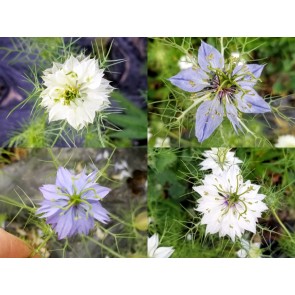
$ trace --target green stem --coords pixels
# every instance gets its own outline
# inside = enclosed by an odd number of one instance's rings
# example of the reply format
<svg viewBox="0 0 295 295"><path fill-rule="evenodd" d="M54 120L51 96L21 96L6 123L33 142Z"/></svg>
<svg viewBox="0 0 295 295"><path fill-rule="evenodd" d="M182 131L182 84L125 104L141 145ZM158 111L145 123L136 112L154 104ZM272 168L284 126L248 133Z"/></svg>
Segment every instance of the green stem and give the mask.
<svg viewBox="0 0 295 295"><path fill-rule="evenodd" d="M177 119L177 121L180 121L188 112L199 104L206 99L209 95L206 95L202 97L194 100L193 104L184 111L182 113Z"/></svg>
<svg viewBox="0 0 295 295"><path fill-rule="evenodd" d="M35 249L33 251L30 256L32 257L36 255L37 254L39 254L39 252L46 244L51 238L53 235L54 237L54 233L50 233L52 234L48 235L46 239Z"/></svg>
<svg viewBox="0 0 295 295"><path fill-rule="evenodd" d="M54 146L61 134L65 127L67 123L66 120L61 127L59 133L58 134L55 138L51 146L51 147L55 147Z"/></svg>
<svg viewBox="0 0 295 295"><path fill-rule="evenodd" d="M110 253L114 256L118 258L123 258L125 257L121 255L116 252L102 243L91 237L87 236L85 236L87 239L93 242L98 245L102 248L104 249Z"/></svg>
<svg viewBox="0 0 295 295"><path fill-rule="evenodd" d="M56 169L58 169L58 167L62 166L56 158L54 154L53 153L51 148L48 148L47 150L51 157L54 163Z"/></svg>
<svg viewBox="0 0 295 295"><path fill-rule="evenodd" d="M100 124L99 123L97 127L98 134L98 138L100 142L102 147L105 148L105 144L102 137Z"/></svg>
<svg viewBox="0 0 295 295"><path fill-rule="evenodd" d="M221 52L221 54L224 58L224 48L223 41L223 37L220 38Z"/></svg>
<svg viewBox="0 0 295 295"><path fill-rule="evenodd" d="M290 232L289 231L282 222L281 220L273 208L271 210L274 216L280 225L289 237L293 240L293 238Z"/></svg>

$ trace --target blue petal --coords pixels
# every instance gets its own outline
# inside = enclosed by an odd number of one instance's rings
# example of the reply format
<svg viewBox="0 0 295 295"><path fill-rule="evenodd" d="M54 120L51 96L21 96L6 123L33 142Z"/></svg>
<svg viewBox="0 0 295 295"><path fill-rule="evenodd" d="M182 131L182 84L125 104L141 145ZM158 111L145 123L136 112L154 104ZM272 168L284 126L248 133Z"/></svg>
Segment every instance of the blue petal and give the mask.
<svg viewBox="0 0 295 295"><path fill-rule="evenodd" d="M111 190L110 188L104 187L97 184L90 184L86 186L85 189L87 189L86 194L85 192L82 196L82 198L89 200L98 200L104 198ZM89 189L91 190L88 190Z"/></svg>
<svg viewBox="0 0 295 295"><path fill-rule="evenodd" d="M221 123L223 121L224 109L222 103L220 103L218 98L216 97L214 100L210 101L206 101L201 104L198 109L196 115L196 119L195 134L199 141L200 142L202 142L210 136L214 131Z"/></svg>
<svg viewBox="0 0 295 295"><path fill-rule="evenodd" d="M72 176L73 176L70 172L70 171L62 167L59 167L57 173L56 181L56 185L61 188L64 189L71 195L73 194L73 190L72 183L73 185Z"/></svg>
<svg viewBox="0 0 295 295"><path fill-rule="evenodd" d="M208 80L209 78L207 74L201 69L190 68L180 72L176 75L168 79L172 84L187 92L196 92L200 91L206 87L209 86Z"/></svg>
<svg viewBox="0 0 295 295"><path fill-rule="evenodd" d="M94 219L91 215L90 212L88 213L85 212L82 205L81 205L76 209L76 213L74 224L75 228L74 229L71 233L73 235L78 233L87 235L89 232L94 226ZM87 209L88 211L88 206Z"/></svg>
<svg viewBox="0 0 295 295"><path fill-rule="evenodd" d="M69 199L67 196L63 195L62 194L60 190L59 191L56 185L47 184L49 185L44 185L41 187L39 189L43 195L43 197L47 200L51 201L52 200L56 200L63 199L67 200Z"/></svg>
<svg viewBox="0 0 295 295"><path fill-rule="evenodd" d="M242 65L237 65L234 70L233 69L232 76L237 75L236 79L235 79L241 87L253 87L257 82L257 80L260 76L264 67L264 65L252 64L246 64Z"/></svg>
<svg viewBox="0 0 295 295"><path fill-rule="evenodd" d="M199 65L204 71L209 72L212 70L210 68L218 69L216 68L223 69L224 65L224 59L220 52L217 49L210 45L202 41L202 43L199 49L198 54L198 63Z"/></svg>
<svg viewBox="0 0 295 295"><path fill-rule="evenodd" d="M266 65L251 64L247 64L248 67L251 73L258 79L260 77L263 70L265 66Z"/></svg>
<svg viewBox="0 0 295 295"><path fill-rule="evenodd" d="M227 117L230 121L231 122L236 133L238 133L238 129L242 129L238 120L238 115L236 107L228 102L226 102L226 113Z"/></svg>
<svg viewBox="0 0 295 295"><path fill-rule="evenodd" d="M65 214L60 215L59 219L55 227L56 228L54 228L58 235L58 238L59 240L68 237L73 225L74 217L72 208L71 208L65 212L63 213Z"/></svg>
<svg viewBox="0 0 295 295"><path fill-rule="evenodd" d="M94 218L103 223L106 223L110 221L110 219L108 215L109 213L106 209L102 207L102 205L98 202L91 202L92 206L92 213Z"/></svg>
<svg viewBox="0 0 295 295"><path fill-rule="evenodd" d="M75 176L72 176L73 185L76 191L76 193L80 193L83 190L87 183L87 174L86 176L85 171L84 169L81 173Z"/></svg>
<svg viewBox="0 0 295 295"><path fill-rule="evenodd" d="M87 176L87 181L88 183L93 182L95 182L98 172L96 169L95 171L94 171Z"/></svg>
<svg viewBox="0 0 295 295"><path fill-rule="evenodd" d="M249 88L245 88L246 91L247 89L247 93L245 94L241 92L239 93L235 96L237 100L238 105L237 106L240 111L246 113L260 113L271 112L271 109L268 103L260 96L258 94L254 89Z"/></svg>

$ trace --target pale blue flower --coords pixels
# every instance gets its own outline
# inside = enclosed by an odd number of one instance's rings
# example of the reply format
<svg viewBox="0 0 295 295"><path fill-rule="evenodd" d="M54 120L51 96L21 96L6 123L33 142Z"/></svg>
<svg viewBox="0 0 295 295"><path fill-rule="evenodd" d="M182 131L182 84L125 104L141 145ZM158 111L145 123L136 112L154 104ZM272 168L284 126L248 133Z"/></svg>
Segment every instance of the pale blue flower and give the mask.
<svg viewBox="0 0 295 295"><path fill-rule="evenodd" d="M202 41L198 54L198 64L188 69L182 71L169 79L171 83L185 91L193 93L197 93L198 97L204 97L204 100L197 110L196 119L195 134L199 141L202 142L209 137L222 122L225 115L229 119L236 132L244 126L240 118L239 112L248 113L263 113L272 111L269 105L253 88L259 78L265 65L251 64L238 64L232 57L226 65L222 55L218 50Z"/></svg>
<svg viewBox="0 0 295 295"><path fill-rule="evenodd" d="M43 185L40 190L43 195L44 199L41 204L41 207L37 210L36 214L42 214L41 218L46 218L46 222L51 225L54 230L58 235L58 239L63 239L78 234L88 234L95 224L95 219L105 224L110 220L108 211L102 207L100 202L110 191L110 189L99 185L95 182L97 171L93 172L87 176L84 171L77 175L73 175L70 171L62 167L60 167L57 172L56 183Z"/></svg>

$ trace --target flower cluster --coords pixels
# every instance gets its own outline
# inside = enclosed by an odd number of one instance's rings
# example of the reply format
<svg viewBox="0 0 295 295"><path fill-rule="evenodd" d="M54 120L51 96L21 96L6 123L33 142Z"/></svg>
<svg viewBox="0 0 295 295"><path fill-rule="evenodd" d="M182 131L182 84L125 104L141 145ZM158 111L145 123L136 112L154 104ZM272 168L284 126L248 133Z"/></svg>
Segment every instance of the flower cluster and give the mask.
<svg viewBox="0 0 295 295"><path fill-rule="evenodd" d="M66 120L71 126L77 130L81 129L89 123L93 123L96 112L100 112L109 107L110 103L108 97L113 88L109 85L109 81L103 78L104 74L104 70L99 68L97 60L89 57L85 57L81 55L77 57L71 56L62 64L57 63L53 63L53 67L44 71L43 79L45 88L40 95L42 99L41 104L49 112L49 121Z"/></svg>
<svg viewBox="0 0 295 295"><path fill-rule="evenodd" d="M203 153L205 159L201 164L201 170L212 170L211 174L207 174L202 181L202 185L192 187L201 197L195 210L202 214L201 224L206 224L206 234L212 234L219 233L219 237L229 236L234 243L236 236L240 239L246 230L256 234L256 224L262 213L268 209L263 200L266 196L258 193L260 186L252 183L248 180L244 182L239 165L243 162L235 156L234 153L224 148L214 148Z"/></svg>
<svg viewBox="0 0 295 295"><path fill-rule="evenodd" d="M183 70L169 79L172 84L187 92L195 93L196 102L202 103L198 108L196 115L196 121L195 134L199 141L202 142L209 137L222 122L224 117L227 116L235 131L242 130L242 127L247 128L240 118L240 112L247 113L261 113L270 112L271 108L268 104L253 88L257 82L265 65L251 64L246 64L238 61L235 56L231 56L226 63L223 56L219 51L209 44L202 42L198 54L198 62L191 67Z"/></svg>
<svg viewBox="0 0 295 295"><path fill-rule="evenodd" d="M97 170L87 176L84 171L77 175L73 175L70 171L62 167L60 167L57 172L56 183L43 185L40 190L45 200L41 202L41 207L37 210L36 214L42 214L41 218L46 218L46 222L51 225L54 230L58 235L58 239L63 239L78 234L88 234L95 224L95 219L105 224L110 220L108 211L102 207L100 201L110 192L109 188L98 185L95 181L97 174Z"/></svg>

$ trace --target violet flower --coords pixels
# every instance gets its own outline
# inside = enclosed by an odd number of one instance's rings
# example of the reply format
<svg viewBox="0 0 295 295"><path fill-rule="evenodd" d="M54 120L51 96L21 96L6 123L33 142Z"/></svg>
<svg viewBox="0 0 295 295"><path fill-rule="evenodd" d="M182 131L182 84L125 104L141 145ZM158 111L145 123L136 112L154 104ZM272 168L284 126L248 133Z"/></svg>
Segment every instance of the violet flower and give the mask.
<svg viewBox="0 0 295 295"><path fill-rule="evenodd" d="M172 84L187 92L196 93L202 103L199 107L196 114L196 119L195 134L199 141L202 142L209 137L222 122L224 117L227 116L236 132L243 127L248 130L244 123L240 120L240 112L247 113L261 113L270 112L271 109L267 102L253 89L259 78L265 65L251 64L243 64L237 63L235 58L230 58L228 63L226 64L222 55L218 50L202 41L201 45L198 52L198 64L188 69L182 71L169 79Z"/></svg>
<svg viewBox="0 0 295 295"><path fill-rule="evenodd" d="M59 167L55 184L46 184L39 188L42 193L45 200L41 202L41 207L37 210L36 214L42 214L41 218L46 218L46 222L51 225L54 230L58 235L58 239L63 239L78 234L88 234L95 224L95 219L105 224L110 220L108 211L102 207L100 200L104 198L110 191L109 188L98 185L95 181L97 170L87 176L84 171L77 175L73 175L70 171L62 167Z"/></svg>

